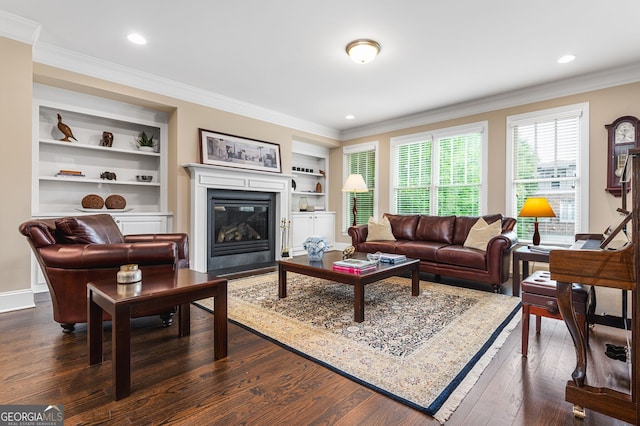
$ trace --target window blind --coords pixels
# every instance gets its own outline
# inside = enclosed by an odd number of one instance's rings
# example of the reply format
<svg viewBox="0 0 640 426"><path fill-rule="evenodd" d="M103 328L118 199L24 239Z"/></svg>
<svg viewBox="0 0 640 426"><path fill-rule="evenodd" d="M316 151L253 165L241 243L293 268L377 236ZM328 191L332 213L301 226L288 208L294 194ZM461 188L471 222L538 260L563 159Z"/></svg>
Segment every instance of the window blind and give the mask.
<svg viewBox="0 0 640 426"><path fill-rule="evenodd" d="M556 218L538 218L539 230L545 243L571 243L580 228L580 216L575 214L580 201L578 168L580 140L580 115L578 111L571 116L555 118L547 116L540 120L521 124L515 123L512 128L513 152L513 197L512 201L515 213L519 212L526 199L530 197L546 197L556 214ZM518 218L518 237L525 241L530 240L533 232L535 218L524 218Z"/></svg>

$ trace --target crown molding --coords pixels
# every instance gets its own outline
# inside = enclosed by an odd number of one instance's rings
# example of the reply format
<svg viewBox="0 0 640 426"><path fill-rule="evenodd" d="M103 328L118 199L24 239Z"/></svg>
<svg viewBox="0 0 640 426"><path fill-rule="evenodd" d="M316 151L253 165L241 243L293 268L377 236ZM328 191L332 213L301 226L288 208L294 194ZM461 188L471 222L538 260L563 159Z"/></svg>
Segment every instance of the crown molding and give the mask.
<svg viewBox="0 0 640 426"><path fill-rule="evenodd" d="M338 140L340 134L338 130L323 126L285 114L264 108L168 79L100 59L92 57L44 43L36 43L33 49L33 60L39 63L140 89L232 113L251 118Z"/></svg>
<svg viewBox="0 0 640 426"><path fill-rule="evenodd" d="M632 83L640 81L640 62L630 65L592 73L533 86L496 95L473 100L401 117L342 131L340 135L340 141L380 134L472 115L551 99L566 96Z"/></svg>
<svg viewBox="0 0 640 426"><path fill-rule="evenodd" d="M41 28L41 24L4 11L0 10L0 37L8 38L31 45L35 44L39 36Z"/></svg>

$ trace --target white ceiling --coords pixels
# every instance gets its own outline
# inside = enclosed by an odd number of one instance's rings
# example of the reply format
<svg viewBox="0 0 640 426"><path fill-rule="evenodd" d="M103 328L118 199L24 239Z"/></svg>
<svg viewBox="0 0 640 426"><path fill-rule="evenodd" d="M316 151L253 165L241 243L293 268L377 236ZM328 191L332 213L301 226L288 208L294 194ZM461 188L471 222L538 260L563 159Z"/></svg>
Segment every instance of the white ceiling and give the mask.
<svg viewBox="0 0 640 426"><path fill-rule="evenodd" d="M34 46L34 60L74 69L91 63L94 70L101 67L114 75L127 73L164 83L251 110L253 114L299 120L300 127L321 129L316 133L344 135L357 130L463 103L476 102L516 91L619 68L640 65L640 0L446 0L325 0L321 1L277 0L206 1L202 0L112 0L105 3L83 0L0 0L0 10L41 24ZM345 45L356 38L373 38L383 46L380 54L371 64L355 64L345 55ZM149 40L145 47L129 44L125 34L137 30ZM558 57L572 52L578 59L566 65L557 64ZM346 114L354 114L355 120L345 120Z"/></svg>

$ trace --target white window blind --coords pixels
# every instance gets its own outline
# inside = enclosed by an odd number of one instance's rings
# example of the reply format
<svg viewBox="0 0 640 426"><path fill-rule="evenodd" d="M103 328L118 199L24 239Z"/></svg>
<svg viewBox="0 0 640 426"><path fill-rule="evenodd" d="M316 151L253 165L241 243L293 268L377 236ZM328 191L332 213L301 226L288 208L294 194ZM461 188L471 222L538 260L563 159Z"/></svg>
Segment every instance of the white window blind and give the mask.
<svg viewBox="0 0 640 426"><path fill-rule="evenodd" d="M399 214L466 215L477 216L483 211L483 146L484 140L483 127L475 125L451 129L447 129L443 131L400 138L392 141L393 151L392 165L394 184L393 195L395 211Z"/></svg>
<svg viewBox="0 0 640 426"><path fill-rule="evenodd" d="M345 178L350 174L358 174L362 175L369 191L367 193L355 193L356 198L357 212L356 220L357 224L367 224L369 217L374 216L374 198L376 183L376 150L373 148L360 151L349 152L345 152ZM344 214L346 229L352 224L353 218L353 200L354 194L346 192L344 194L345 198L343 204L345 208Z"/></svg>
<svg viewBox="0 0 640 426"><path fill-rule="evenodd" d="M512 156L511 195L511 210L517 215L528 197L545 197L556 214L556 218L538 218L539 228L543 244L554 244L571 243L581 228L581 218L579 214L581 202L581 130L582 110L560 111L556 114L542 113L538 119L530 117L520 121L512 120L510 140ZM518 238L524 241L530 241L533 235L535 218L519 217L517 226Z"/></svg>

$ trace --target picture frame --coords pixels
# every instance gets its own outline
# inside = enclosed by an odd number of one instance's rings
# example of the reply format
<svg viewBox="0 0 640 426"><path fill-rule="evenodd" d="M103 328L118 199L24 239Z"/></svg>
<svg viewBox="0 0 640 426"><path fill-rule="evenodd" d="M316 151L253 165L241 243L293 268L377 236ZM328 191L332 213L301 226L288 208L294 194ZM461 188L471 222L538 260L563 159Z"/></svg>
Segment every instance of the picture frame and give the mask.
<svg viewBox="0 0 640 426"><path fill-rule="evenodd" d="M200 163L205 164L254 170L267 172L282 173L280 146L279 144L208 130L199 128L200 146Z"/></svg>

